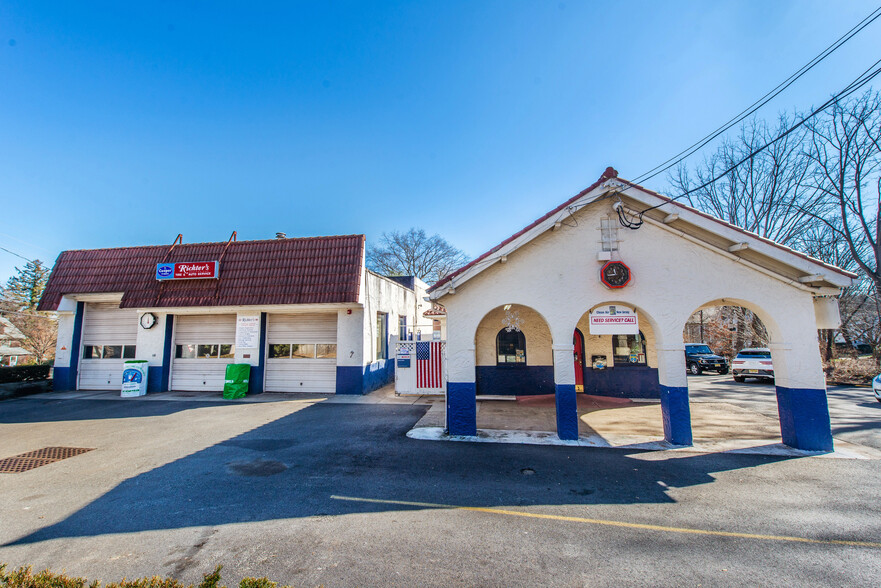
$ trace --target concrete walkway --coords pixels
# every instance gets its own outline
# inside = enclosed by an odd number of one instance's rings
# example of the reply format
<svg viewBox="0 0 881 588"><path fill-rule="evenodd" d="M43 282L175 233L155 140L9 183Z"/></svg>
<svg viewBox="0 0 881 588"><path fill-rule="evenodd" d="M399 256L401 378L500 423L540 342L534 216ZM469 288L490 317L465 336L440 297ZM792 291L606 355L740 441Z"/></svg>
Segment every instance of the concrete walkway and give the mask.
<svg viewBox="0 0 881 588"><path fill-rule="evenodd" d="M555 399L553 395L525 396L510 400L478 399L477 404L478 438L449 436L444 433L445 421L444 404L435 404L407 435L411 438L425 440L442 440L598 447L703 453L731 452L770 455L804 456L825 455L830 457L866 459L881 459L881 451L835 439L835 453L811 452L793 449L781 443L779 421L756 412L723 402L694 402L690 403L694 446L675 446L664 441L661 410L659 401L611 398L578 394L579 440L561 441L556 435Z"/></svg>

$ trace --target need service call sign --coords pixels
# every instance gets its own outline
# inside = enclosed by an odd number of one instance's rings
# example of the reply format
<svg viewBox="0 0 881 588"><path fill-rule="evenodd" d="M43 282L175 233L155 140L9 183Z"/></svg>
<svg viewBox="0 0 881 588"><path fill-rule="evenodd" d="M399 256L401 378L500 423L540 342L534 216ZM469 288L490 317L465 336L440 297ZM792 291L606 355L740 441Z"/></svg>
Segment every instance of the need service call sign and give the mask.
<svg viewBox="0 0 881 588"><path fill-rule="evenodd" d="M188 262L158 263L156 270L156 280L162 280L193 279L215 279L219 278L219 261L203 261L201 262Z"/></svg>

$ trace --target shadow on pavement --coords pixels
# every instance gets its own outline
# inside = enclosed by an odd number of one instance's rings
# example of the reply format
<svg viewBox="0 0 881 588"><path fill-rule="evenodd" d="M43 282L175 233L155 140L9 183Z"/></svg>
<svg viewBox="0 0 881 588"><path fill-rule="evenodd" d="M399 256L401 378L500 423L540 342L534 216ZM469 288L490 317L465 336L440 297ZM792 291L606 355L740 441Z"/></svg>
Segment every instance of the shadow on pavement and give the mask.
<svg viewBox="0 0 881 588"><path fill-rule="evenodd" d="M673 503L665 489L713 483L713 473L783 461L791 458L743 455L692 455L651 460L633 459L637 451L493 444L428 442L409 439L404 435L425 412L425 406L314 405L173 462L130 478L62 521L6 544L28 544L54 539L314 516L327 516L418 509L422 507L333 500L330 495L481 507L540 505Z"/></svg>

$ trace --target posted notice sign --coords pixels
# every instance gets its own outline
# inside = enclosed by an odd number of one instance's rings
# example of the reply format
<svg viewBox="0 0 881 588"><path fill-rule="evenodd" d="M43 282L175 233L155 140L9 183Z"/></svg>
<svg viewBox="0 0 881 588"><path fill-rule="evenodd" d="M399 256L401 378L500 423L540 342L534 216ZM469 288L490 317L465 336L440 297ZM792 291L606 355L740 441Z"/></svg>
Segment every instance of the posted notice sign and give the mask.
<svg viewBox="0 0 881 588"><path fill-rule="evenodd" d="M156 271L156 279L161 280L184 279L215 279L219 278L219 261L204 261L202 262L188 262L158 263Z"/></svg>
<svg viewBox="0 0 881 588"><path fill-rule="evenodd" d="M635 310L625 306L615 305L607 305L596 308L590 313L589 322L589 332L593 335L622 334L639 334L638 318Z"/></svg>
<svg viewBox="0 0 881 588"><path fill-rule="evenodd" d="M260 319L258 316L238 316L236 327L236 347L240 349L243 348L259 348L259 341Z"/></svg>

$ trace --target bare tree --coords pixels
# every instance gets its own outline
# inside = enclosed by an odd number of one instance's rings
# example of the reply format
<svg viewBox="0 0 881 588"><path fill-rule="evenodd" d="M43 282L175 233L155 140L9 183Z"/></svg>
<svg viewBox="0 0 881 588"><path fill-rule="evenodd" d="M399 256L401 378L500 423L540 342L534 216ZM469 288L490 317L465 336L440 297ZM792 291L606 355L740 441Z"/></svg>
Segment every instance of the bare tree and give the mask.
<svg viewBox="0 0 881 588"><path fill-rule="evenodd" d="M811 213L845 243L856 266L872 281L875 291L881 291L881 185L881 94L871 90L861 96L842 103L833 104L829 116L808 123L809 137L807 154L813 165L810 186L816 198L825 205ZM822 214L830 206L835 214Z"/></svg>
<svg viewBox="0 0 881 588"><path fill-rule="evenodd" d="M7 314L6 318L20 331L24 338L21 342L21 346L32 353L36 362L41 363L53 358L56 346L57 336L57 323L55 318L45 313L16 312Z"/></svg>
<svg viewBox="0 0 881 588"><path fill-rule="evenodd" d="M430 284L436 282L468 261L467 255L436 234L430 237L421 229L412 228L405 232L395 231L383 234L377 243L368 246L366 258L368 267L376 272L388 275L413 275Z"/></svg>
<svg viewBox="0 0 881 588"><path fill-rule="evenodd" d="M691 205L740 227L783 244L797 247L801 236L819 221L805 210L818 211L823 198L805 186L811 175L810 160L804 156L805 130L789 134L719 179L687 196ZM708 182L780 134L793 124L792 118L784 114L780 116L774 129L761 120L753 120L743 125L736 139L724 141L717 151L706 158L691 174L683 164L669 179L675 189L685 193Z"/></svg>

